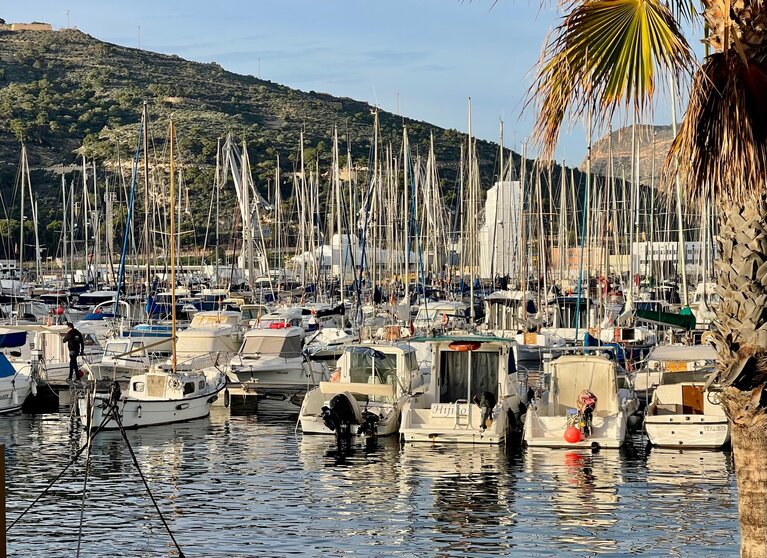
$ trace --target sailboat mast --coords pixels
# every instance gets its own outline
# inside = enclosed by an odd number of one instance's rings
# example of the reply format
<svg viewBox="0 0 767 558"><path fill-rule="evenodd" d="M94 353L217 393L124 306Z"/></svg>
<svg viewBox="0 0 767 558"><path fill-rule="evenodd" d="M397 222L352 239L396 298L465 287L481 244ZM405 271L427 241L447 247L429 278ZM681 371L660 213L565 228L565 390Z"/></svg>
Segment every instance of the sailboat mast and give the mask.
<svg viewBox="0 0 767 558"><path fill-rule="evenodd" d="M19 273L23 275L24 249L24 215L25 197L26 175L25 168L28 163L27 160L26 147L22 142L21 163L21 191L20 214L20 229L19 252Z"/></svg>
<svg viewBox="0 0 767 558"><path fill-rule="evenodd" d="M171 338L172 344L172 372L175 373L177 365L176 345L177 341L176 336L177 314L176 316L175 273L175 216L174 205L175 201L174 154L174 127L172 119L170 122L170 167L169 171L170 177L170 243L170 263L171 285L171 318L172 334Z"/></svg>
<svg viewBox="0 0 767 558"><path fill-rule="evenodd" d="M144 208L145 212L144 221L144 236L146 259L146 287L148 296L151 285L151 273L149 253L150 253L150 227L149 229L150 217L149 172L148 153L148 102L144 100L142 123L143 129L142 133L143 151L144 183Z"/></svg>
<svg viewBox="0 0 767 558"><path fill-rule="evenodd" d="M64 287L68 286L68 272L67 263L68 263L66 242L67 238L67 207L66 186L65 175L62 171L62 209L63 213L62 224L62 253L63 285Z"/></svg>

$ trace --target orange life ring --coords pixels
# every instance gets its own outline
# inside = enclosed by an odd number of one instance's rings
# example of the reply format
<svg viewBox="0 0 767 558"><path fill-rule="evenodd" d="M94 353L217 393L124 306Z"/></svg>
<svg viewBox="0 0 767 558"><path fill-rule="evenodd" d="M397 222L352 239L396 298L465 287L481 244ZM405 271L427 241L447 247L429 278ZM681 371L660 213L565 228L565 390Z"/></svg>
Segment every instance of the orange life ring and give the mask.
<svg viewBox="0 0 767 558"><path fill-rule="evenodd" d="M454 341L449 344L449 347L451 350L461 352L474 351L480 348L481 344L480 342L472 341Z"/></svg>

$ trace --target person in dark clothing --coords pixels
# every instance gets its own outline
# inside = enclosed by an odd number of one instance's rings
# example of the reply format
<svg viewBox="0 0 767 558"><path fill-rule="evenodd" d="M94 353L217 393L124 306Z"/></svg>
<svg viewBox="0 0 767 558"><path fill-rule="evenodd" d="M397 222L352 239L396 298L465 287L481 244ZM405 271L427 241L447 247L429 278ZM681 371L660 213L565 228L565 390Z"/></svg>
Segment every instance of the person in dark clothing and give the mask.
<svg viewBox="0 0 767 558"><path fill-rule="evenodd" d="M68 380L78 381L78 368L77 357L84 354L84 340L82 334L74 326L71 322L67 323L68 330L63 338L63 342L67 344L70 359L69 364L69 375Z"/></svg>

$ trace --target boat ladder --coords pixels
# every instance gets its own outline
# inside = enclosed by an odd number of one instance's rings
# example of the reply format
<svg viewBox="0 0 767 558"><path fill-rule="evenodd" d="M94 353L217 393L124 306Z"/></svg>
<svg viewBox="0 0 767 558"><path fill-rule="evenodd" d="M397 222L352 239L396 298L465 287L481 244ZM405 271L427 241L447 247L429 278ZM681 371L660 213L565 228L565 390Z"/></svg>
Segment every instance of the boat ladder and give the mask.
<svg viewBox="0 0 767 558"><path fill-rule="evenodd" d="M455 407L454 412L454 428L465 428L467 429L471 427L470 412L471 411L469 405L468 400L464 399L459 399L454 402ZM465 404L467 412L465 416L461 416L461 405Z"/></svg>

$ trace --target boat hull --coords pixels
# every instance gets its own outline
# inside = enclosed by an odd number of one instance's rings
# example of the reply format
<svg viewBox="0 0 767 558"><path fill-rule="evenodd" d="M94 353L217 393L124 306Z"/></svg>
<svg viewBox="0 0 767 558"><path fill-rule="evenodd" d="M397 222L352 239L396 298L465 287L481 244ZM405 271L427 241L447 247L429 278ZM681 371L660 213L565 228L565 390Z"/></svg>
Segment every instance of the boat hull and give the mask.
<svg viewBox="0 0 767 558"><path fill-rule="evenodd" d="M134 429L143 427L190 421L208 416L211 406L225 386L221 385L216 391L195 398L172 400L146 400L124 399L117 402L123 429ZM92 407L93 416L91 428L96 428L103 422L107 408L107 395L98 394ZM78 404L80 415L83 425L87 428L88 399L79 399ZM101 428L105 430L115 430L120 428L111 417Z"/></svg>
<svg viewBox="0 0 767 558"><path fill-rule="evenodd" d="M627 422L625 413L603 417L596 416L593 420L593 435L588 438L572 443L566 441L564 437L568 424L568 417L560 416L547 417L538 415L534 409L530 409L525 420L524 435L524 442L527 446L534 447L563 448L591 448L596 447L610 449L619 449L623 444L626 436Z"/></svg>
<svg viewBox="0 0 767 558"><path fill-rule="evenodd" d="M655 446L664 447L713 449L719 449L728 443L730 439L730 429L726 418L719 416L695 415L663 415L645 417L645 426L650 443Z"/></svg>

